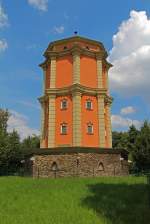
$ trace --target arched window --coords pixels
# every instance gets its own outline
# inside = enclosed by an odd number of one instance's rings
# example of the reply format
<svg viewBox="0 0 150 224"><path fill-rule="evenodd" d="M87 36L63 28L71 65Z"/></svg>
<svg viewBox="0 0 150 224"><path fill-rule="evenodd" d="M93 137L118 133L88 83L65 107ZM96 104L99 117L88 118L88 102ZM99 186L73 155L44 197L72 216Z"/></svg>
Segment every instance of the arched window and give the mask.
<svg viewBox="0 0 150 224"><path fill-rule="evenodd" d="M61 126L61 130L60 130L62 135L66 135L67 133L67 123L62 123Z"/></svg>
<svg viewBox="0 0 150 224"><path fill-rule="evenodd" d="M100 162L98 166L98 170L100 171L104 171L104 166L102 162Z"/></svg>
<svg viewBox="0 0 150 224"><path fill-rule="evenodd" d="M58 170L58 166L56 162L53 162L51 168L52 171L57 171Z"/></svg>
<svg viewBox="0 0 150 224"><path fill-rule="evenodd" d="M87 134L93 134L93 123L89 122L88 124L87 122Z"/></svg>

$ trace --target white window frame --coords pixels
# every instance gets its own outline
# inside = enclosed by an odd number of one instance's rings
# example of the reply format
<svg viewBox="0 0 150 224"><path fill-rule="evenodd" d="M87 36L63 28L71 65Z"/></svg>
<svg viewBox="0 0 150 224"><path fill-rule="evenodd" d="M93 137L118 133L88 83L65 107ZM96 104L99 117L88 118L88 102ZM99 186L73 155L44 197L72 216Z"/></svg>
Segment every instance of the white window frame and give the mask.
<svg viewBox="0 0 150 224"><path fill-rule="evenodd" d="M68 103L67 99L63 99L62 101L61 99L61 110L66 110L68 107ZM65 108L63 104L65 102L66 104Z"/></svg>
<svg viewBox="0 0 150 224"><path fill-rule="evenodd" d="M86 109L88 110L92 110L93 108L93 104L92 100L88 99L86 102ZM88 108L88 104L89 102L91 106L89 107Z"/></svg>
<svg viewBox="0 0 150 224"><path fill-rule="evenodd" d="M66 135L67 134L68 126L67 128L67 123L62 123L61 126L60 130L62 135ZM65 127L66 128L65 133L63 129L63 128Z"/></svg>
<svg viewBox="0 0 150 224"><path fill-rule="evenodd" d="M93 127L93 123L89 122L91 123L87 123L87 134L89 134L89 135L94 133L93 129L94 131ZM89 133L89 128L91 128L91 131Z"/></svg>

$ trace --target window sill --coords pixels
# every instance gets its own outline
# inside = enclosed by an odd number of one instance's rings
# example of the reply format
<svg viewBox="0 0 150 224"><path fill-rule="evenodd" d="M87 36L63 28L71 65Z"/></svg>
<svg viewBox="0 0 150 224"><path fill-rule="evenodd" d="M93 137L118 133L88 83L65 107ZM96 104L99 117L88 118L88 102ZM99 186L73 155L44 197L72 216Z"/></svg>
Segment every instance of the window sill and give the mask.
<svg viewBox="0 0 150 224"><path fill-rule="evenodd" d="M86 108L86 110L91 111L93 111L93 109L90 109Z"/></svg>
<svg viewBox="0 0 150 224"><path fill-rule="evenodd" d="M63 111L68 109L67 108L62 108L59 110Z"/></svg>

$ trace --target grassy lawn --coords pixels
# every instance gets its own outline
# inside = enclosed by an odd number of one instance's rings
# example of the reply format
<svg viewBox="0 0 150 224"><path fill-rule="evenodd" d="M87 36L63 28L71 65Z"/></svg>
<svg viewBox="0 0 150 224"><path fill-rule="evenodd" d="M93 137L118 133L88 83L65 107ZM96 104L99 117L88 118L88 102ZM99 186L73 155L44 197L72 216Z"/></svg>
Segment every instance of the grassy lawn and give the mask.
<svg viewBox="0 0 150 224"><path fill-rule="evenodd" d="M61 179L37 179L14 177L0 177L0 224L146 224L150 223L150 207L148 207L148 196L146 182L146 178L142 177L106 177L99 178Z"/></svg>

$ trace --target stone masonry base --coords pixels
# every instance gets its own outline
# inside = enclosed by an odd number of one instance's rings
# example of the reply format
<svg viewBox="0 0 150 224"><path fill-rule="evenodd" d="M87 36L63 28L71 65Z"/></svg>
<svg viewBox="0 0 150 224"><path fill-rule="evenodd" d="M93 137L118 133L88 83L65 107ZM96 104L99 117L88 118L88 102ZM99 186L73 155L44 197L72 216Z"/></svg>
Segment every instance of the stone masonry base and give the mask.
<svg viewBox="0 0 150 224"><path fill-rule="evenodd" d="M69 177L87 177L110 176L119 176L128 175L128 164L127 160L123 159L121 156L121 152L112 149L80 148L81 149L73 148L69 148L65 149L59 148L54 149L41 149L32 155L32 159L33 163L32 165L33 177L38 178L46 178Z"/></svg>

